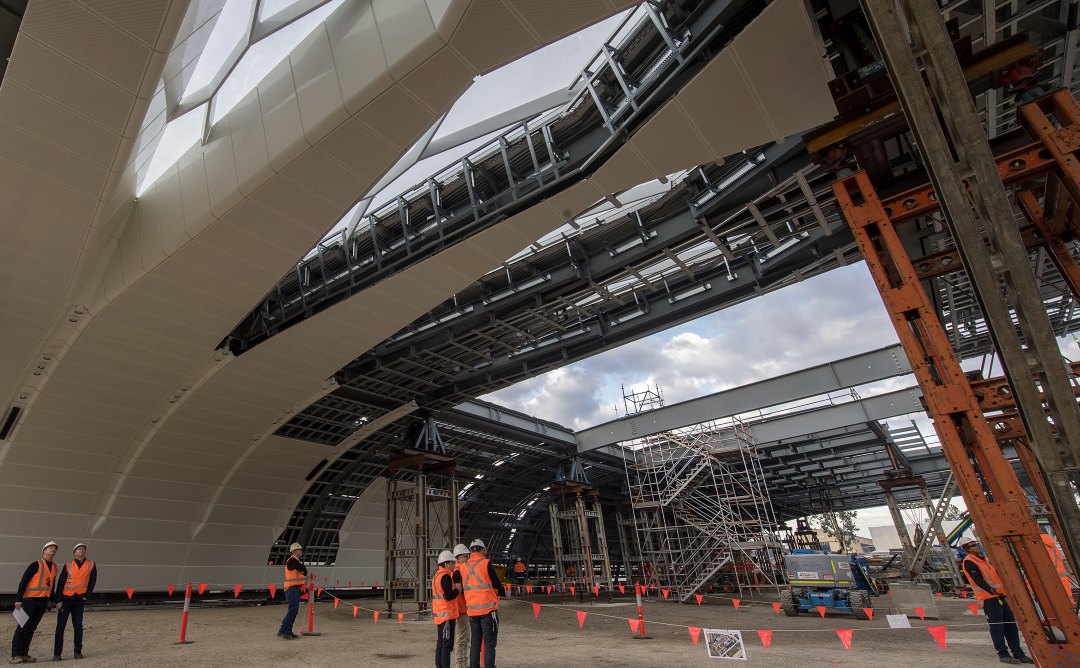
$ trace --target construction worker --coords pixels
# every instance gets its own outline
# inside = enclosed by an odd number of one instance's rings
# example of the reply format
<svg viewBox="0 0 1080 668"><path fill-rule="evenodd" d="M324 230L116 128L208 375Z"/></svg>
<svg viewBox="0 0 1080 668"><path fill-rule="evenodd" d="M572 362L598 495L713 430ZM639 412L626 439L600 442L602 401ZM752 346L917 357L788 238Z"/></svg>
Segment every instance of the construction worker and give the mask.
<svg viewBox="0 0 1080 668"><path fill-rule="evenodd" d="M467 615L467 610L465 598L463 594L455 599L460 617L456 627L456 639L455 643L456 663L457 668L466 668L469 660L469 654L471 631L471 625L466 623ZM457 544L453 550L453 554L458 564L453 573L453 583L458 590L463 592L461 565L467 562L471 554L468 548L463 544Z"/></svg>
<svg viewBox="0 0 1080 668"><path fill-rule="evenodd" d="M1040 537L1054 565L1060 580L1065 590L1068 600L1073 601L1072 584L1066 566L1065 558L1063 553L1055 541L1050 535L1043 533Z"/></svg>
<svg viewBox="0 0 1080 668"><path fill-rule="evenodd" d="M521 558L518 558L513 568L514 577L519 587L525 587L527 569Z"/></svg>
<svg viewBox="0 0 1080 668"><path fill-rule="evenodd" d="M1010 664L1033 664L1033 660L1024 653L1020 643L1018 628L1015 619L1006 599L1006 593L996 569L986 560L983 552L975 540L967 540L960 546L965 554L962 564L962 571L979 603L983 606L994 648L998 653L1000 662Z"/></svg>
<svg viewBox="0 0 1080 668"><path fill-rule="evenodd" d="M480 668L480 655L482 645L484 652L484 667L494 668L498 629L498 608L499 598L505 596L505 591L494 566L486 556L486 546L481 539L474 539L469 547L471 553L468 561L458 566L462 573L463 589L471 631L470 654L470 668Z"/></svg>
<svg viewBox="0 0 1080 668"><path fill-rule="evenodd" d="M74 659L82 659L83 639L83 616L86 599L92 594L96 584L97 574L95 561L86 559L87 547L84 543L78 543L73 549L73 560L65 564L58 578L55 591L59 602L57 608L58 614L54 642L54 661L61 660L67 622L70 615L74 636Z"/></svg>
<svg viewBox="0 0 1080 668"><path fill-rule="evenodd" d="M288 641L300 637L293 633L293 626L299 610L300 598L302 593L306 588L307 577L308 573L306 567L300 560L303 548L298 542L290 545L290 556L286 559L285 568L284 592L288 606L287 611L283 619L277 636Z"/></svg>
<svg viewBox="0 0 1080 668"><path fill-rule="evenodd" d="M54 541L49 541L42 547L42 558L28 565L18 585L14 607L26 614L28 618L22 626L16 625L12 643L12 664L31 663L37 661L28 653L36 629L43 615L51 606L56 575L56 564L52 561L59 547Z"/></svg>
<svg viewBox="0 0 1080 668"><path fill-rule="evenodd" d="M457 599L462 598L460 590L453 585L453 573L456 559L450 550L443 550L438 557L438 567L431 581L431 606L434 622L437 628L437 640L435 654L435 668L450 668L450 656L454 648L455 634L458 619L460 615Z"/></svg>

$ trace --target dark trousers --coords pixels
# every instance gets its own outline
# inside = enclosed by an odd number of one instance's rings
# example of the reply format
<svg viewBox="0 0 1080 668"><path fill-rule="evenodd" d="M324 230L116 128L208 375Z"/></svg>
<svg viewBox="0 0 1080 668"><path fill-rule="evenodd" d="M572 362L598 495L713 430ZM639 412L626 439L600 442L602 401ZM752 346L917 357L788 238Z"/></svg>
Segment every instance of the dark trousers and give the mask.
<svg viewBox="0 0 1080 668"><path fill-rule="evenodd" d="M74 650L75 654L81 654L83 647L83 617L85 605L85 601L63 601L57 616L57 623L54 644L54 656L62 655L64 637L69 616L72 622L74 637Z"/></svg>
<svg viewBox="0 0 1080 668"><path fill-rule="evenodd" d="M989 626L991 638L995 649L1000 657L1008 657L1011 649L1013 657L1025 656L1020 643L1018 629L1012 612L1006 600L1000 597L985 600L983 607Z"/></svg>
<svg viewBox="0 0 1080 668"><path fill-rule="evenodd" d="M498 613L495 611L481 616L470 616L469 620L471 631L470 656L470 668L480 668L481 642L484 646L484 668L494 668L498 629Z"/></svg>
<svg viewBox="0 0 1080 668"><path fill-rule="evenodd" d="M16 626L12 642L12 657L29 655L29 649L37 627L46 610L47 602L44 598L37 600L30 598L23 600L22 610L30 617L23 627Z"/></svg>
<svg viewBox="0 0 1080 668"><path fill-rule="evenodd" d="M451 656L454 646L456 627L456 620L449 620L436 626L437 630L437 638L435 654L435 668L450 668L451 664Z"/></svg>
<svg viewBox="0 0 1080 668"><path fill-rule="evenodd" d="M280 632L292 634L294 623L299 611L301 592L301 586L293 586L285 589L285 596L288 606L287 611L284 617L281 625Z"/></svg>

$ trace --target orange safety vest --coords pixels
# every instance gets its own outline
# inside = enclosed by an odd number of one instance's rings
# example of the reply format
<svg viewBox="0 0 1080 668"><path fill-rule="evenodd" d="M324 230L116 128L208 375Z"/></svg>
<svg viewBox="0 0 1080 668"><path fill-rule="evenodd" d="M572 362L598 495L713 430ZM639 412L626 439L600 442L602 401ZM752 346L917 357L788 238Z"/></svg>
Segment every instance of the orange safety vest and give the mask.
<svg viewBox="0 0 1080 668"><path fill-rule="evenodd" d="M448 601L444 598L446 592L442 589L441 582L442 576L447 575L452 576L452 571L440 565L433 577L431 583L431 605L434 623L438 625L448 621L458 619L460 613L457 601L463 597L459 595L456 599Z"/></svg>
<svg viewBox="0 0 1080 668"><path fill-rule="evenodd" d="M463 588L468 616L481 616L498 610L498 593L497 589L489 578L488 570L489 560L478 553L473 553L467 563L457 565L462 574Z"/></svg>
<svg viewBox="0 0 1080 668"><path fill-rule="evenodd" d="M514 573L526 573L526 567L523 562L517 562L514 567Z"/></svg>
<svg viewBox="0 0 1080 668"><path fill-rule="evenodd" d="M90 575L96 564L91 560L85 560L81 566L74 560L67 563L67 577L62 594L65 597L71 597L86 594L88 590Z"/></svg>
<svg viewBox="0 0 1080 668"><path fill-rule="evenodd" d="M459 615L467 615L467 606L465 598L463 593L454 599ZM464 573L462 573L461 564L458 564L454 570L458 572L462 579L462 587L464 584L463 580L464 576Z"/></svg>
<svg viewBox="0 0 1080 668"><path fill-rule="evenodd" d="M996 590L1000 590L1003 586L1000 577L992 565L982 558L967 554L961 564L966 564L969 560L973 562L981 572L983 578L990 586ZM965 569L962 568L964 576L969 583L977 600L981 603L989 599L995 598L1001 594L992 594L985 590L981 586L977 586Z"/></svg>
<svg viewBox="0 0 1080 668"><path fill-rule="evenodd" d="M1071 600L1072 594L1072 586L1070 578L1069 578L1063 553L1057 545L1052 537L1046 534L1041 534L1041 539L1048 552L1067 595Z"/></svg>
<svg viewBox="0 0 1080 668"><path fill-rule="evenodd" d="M53 585L56 578L56 563L49 563L42 559L38 561L38 570L31 578L27 586L24 594L24 598L47 598L51 596Z"/></svg>
<svg viewBox="0 0 1080 668"><path fill-rule="evenodd" d="M287 565L292 558L291 556L286 562L285 569L285 575L284 588L287 589L294 586L304 587L306 583L306 576L301 571L290 569Z"/></svg>

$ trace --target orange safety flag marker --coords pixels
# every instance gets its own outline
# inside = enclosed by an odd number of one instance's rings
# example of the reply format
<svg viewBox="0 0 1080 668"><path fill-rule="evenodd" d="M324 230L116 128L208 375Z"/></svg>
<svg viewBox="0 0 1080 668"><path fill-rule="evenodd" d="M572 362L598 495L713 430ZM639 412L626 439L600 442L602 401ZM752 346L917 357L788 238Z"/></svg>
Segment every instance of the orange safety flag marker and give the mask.
<svg viewBox="0 0 1080 668"><path fill-rule="evenodd" d="M397 617L399 624L403 624L404 620L404 613L399 612L398 614L397 612Z"/></svg>
<svg viewBox="0 0 1080 668"><path fill-rule="evenodd" d="M354 605L353 608L353 617L355 618L357 617L359 608L357 608L359 607Z"/></svg>
<svg viewBox="0 0 1080 668"><path fill-rule="evenodd" d="M532 594L533 592L533 586L531 585L526 585L526 590L528 594Z"/></svg>
<svg viewBox="0 0 1080 668"><path fill-rule="evenodd" d="M379 611L375 610L377 611L373 611L373 620L377 625L379 618Z"/></svg>
<svg viewBox="0 0 1080 668"><path fill-rule="evenodd" d="M695 646L698 644L699 638L701 631L701 627L688 626L688 630L691 637Z"/></svg>
<svg viewBox="0 0 1080 668"><path fill-rule="evenodd" d="M167 586L168 595L171 597L173 594L175 590L175 585L171 584Z"/></svg>
<svg viewBox="0 0 1080 668"><path fill-rule="evenodd" d="M968 596L967 595L966 591L960 590L958 593L961 598L965 598Z"/></svg>
<svg viewBox="0 0 1080 668"><path fill-rule="evenodd" d="M825 618L826 608L825 606L818 605L820 606L816 606L816 608L822 618Z"/></svg>
<svg viewBox="0 0 1080 668"><path fill-rule="evenodd" d="M199 595L203 595L209 585L206 583L200 583L198 586L198 593Z"/></svg>
<svg viewBox="0 0 1080 668"><path fill-rule="evenodd" d="M618 587L620 591L620 594L625 594L625 585L620 584Z"/></svg>
<svg viewBox="0 0 1080 668"><path fill-rule="evenodd" d="M333 597L334 602L334 606L333 606L335 610L337 609L340 602L340 599L337 597Z"/></svg>
<svg viewBox="0 0 1080 668"><path fill-rule="evenodd" d="M340 580L336 580L336 587L340 587Z"/></svg>
<svg viewBox="0 0 1080 668"><path fill-rule="evenodd" d="M374 584L375 589L376 588L379 588L380 586L378 581L377 580Z"/></svg>
<svg viewBox="0 0 1080 668"><path fill-rule="evenodd" d="M942 598L942 592L936 592L936 596L939 598Z"/></svg>
<svg viewBox="0 0 1080 668"><path fill-rule="evenodd" d="M741 600L733 597L732 601L733 605L736 610L738 610L741 602Z"/></svg>
<svg viewBox="0 0 1080 668"><path fill-rule="evenodd" d="M866 607L868 608L862 608L862 611L867 615L868 619L872 621L874 612L872 608Z"/></svg>
<svg viewBox="0 0 1080 668"><path fill-rule="evenodd" d="M781 604L778 602L773 602L772 604L775 614L779 615L781 611Z"/></svg>
<svg viewBox="0 0 1080 668"><path fill-rule="evenodd" d="M971 614L977 616L978 614L978 603L971 603L966 605Z"/></svg>
<svg viewBox="0 0 1080 668"><path fill-rule="evenodd" d="M699 606L702 605L703 599L703 595L701 594L695 594L696 601Z"/></svg>
<svg viewBox="0 0 1080 668"><path fill-rule="evenodd" d="M353 582L349 580L347 584L349 588L352 588L353 586Z"/></svg>
<svg viewBox="0 0 1080 668"><path fill-rule="evenodd" d="M321 588L317 588L316 593L316 599L317 599L322 596L324 590L320 587Z"/></svg>
<svg viewBox="0 0 1080 668"><path fill-rule="evenodd" d="M127 597L131 600L135 591L135 588L129 587L127 588L126 589Z"/></svg>
<svg viewBox="0 0 1080 668"><path fill-rule="evenodd" d="M921 620L925 621L925 609L922 607L914 607L913 610L920 619Z"/></svg>
<svg viewBox="0 0 1080 668"><path fill-rule="evenodd" d="M773 631L771 630L758 630L756 631L765 649L769 649L771 642Z"/></svg>
<svg viewBox="0 0 1080 668"><path fill-rule="evenodd" d="M946 639L947 627L943 625L941 626L928 626L926 629L943 650L946 650Z"/></svg>
<svg viewBox="0 0 1080 668"><path fill-rule="evenodd" d="M853 629L836 629L836 633L847 650L850 651L851 647L853 633Z"/></svg>
<svg viewBox="0 0 1080 668"><path fill-rule="evenodd" d="M268 586L271 598L274 598L276 595L276 584L272 583L271 582Z"/></svg>
<svg viewBox="0 0 1080 668"><path fill-rule="evenodd" d="M631 618L628 618L628 622L633 636L638 633L640 626L640 620Z"/></svg>
<svg viewBox="0 0 1080 668"><path fill-rule="evenodd" d="M599 596L599 586L594 584L593 588L594 596L598 598Z"/></svg>
<svg viewBox="0 0 1080 668"><path fill-rule="evenodd" d="M538 619L538 617L540 613L541 605L536 603L532 603L532 607L534 614L534 619Z"/></svg>
<svg viewBox="0 0 1080 668"><path fill-rule="evenodd" d="M661 589L662 593L665 599L668 599L670 594L670 590L668 589Z"/></svg>
<svg viewBox="0 0 1080 668"><path fill-rule="evenodd" d="M574 586L570 586L569 589L572 596L574 596L576 595L575 588Z"/></svg>
<svg viewBox="0 0 1080 668"><path fill-rule="evenodd" d="M583 628L583 625L587 615L587 613L583 611L576 611L579 624L579 628Z"/></svg>
<svg viewBox="0 0 1080 668"><path fill-rule="evenodd" d="M238 598L238 596L242 589L243 585L241 584L235 584L234 587L234 598Z"/></svg>

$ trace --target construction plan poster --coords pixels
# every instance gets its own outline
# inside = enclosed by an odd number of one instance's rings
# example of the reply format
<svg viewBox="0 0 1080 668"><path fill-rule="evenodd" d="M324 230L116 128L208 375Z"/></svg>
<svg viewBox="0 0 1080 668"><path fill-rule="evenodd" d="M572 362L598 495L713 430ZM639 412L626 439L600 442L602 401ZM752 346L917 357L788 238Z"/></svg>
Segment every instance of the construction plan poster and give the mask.
<svg viewBox="0 0 1080 668"><path fill-rule="evenodd" d="M702 629L710 658L747 660L743 639L740 630Z"/></svg>

